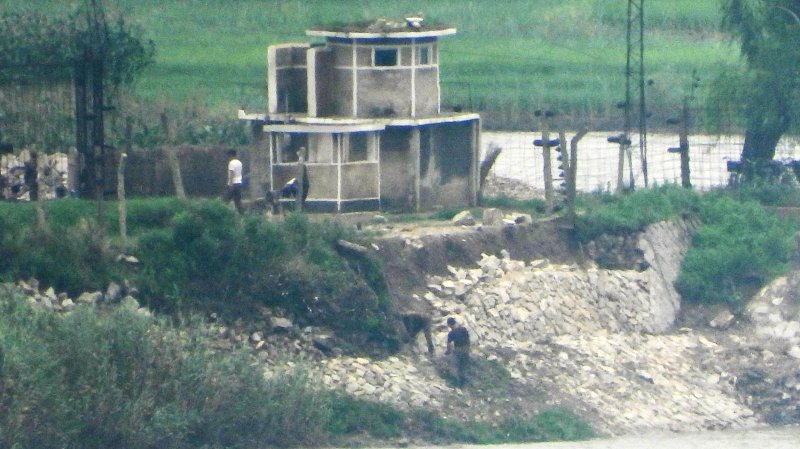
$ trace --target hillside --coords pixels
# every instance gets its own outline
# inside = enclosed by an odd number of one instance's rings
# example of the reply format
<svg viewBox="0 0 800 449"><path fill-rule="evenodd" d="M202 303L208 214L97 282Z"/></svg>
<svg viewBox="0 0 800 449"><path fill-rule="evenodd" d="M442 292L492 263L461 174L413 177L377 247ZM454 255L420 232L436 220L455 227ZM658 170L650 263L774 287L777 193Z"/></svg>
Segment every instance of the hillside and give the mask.
<svg viewBox="0 0 800 449"><path fill-rule="evenodd" d="M800 299L796 293L800 278L797 273L778 279L756 296L740 316L726 321L715 309L682 305L678 312L669 281L696 225L691 222L658 223L642 234L625 236L618 246L605 248L630 266L604 270L571 248L558 219L509 225L467 227L370 224L365 231L381 231L367 251L382 262L387 279L406 282L390 282L395 307L404 317L428 319L435 353L429 354L420 328L400 351L391 355L355 355L324 325L301 325L265 309L260 318L242 322L210 321L206 332L217 336L213 347L225 353L244 348L253 356L252 368L263 371L269 380L303 369L318 387L346 393L354 398L387 404L410 413L430 412L443 419L442 425L466 430L477 423L525 425L529 418L541 413L560 430L549 438L587 437L586 430L572 424L572 412L590 424L600 436L636 434L657 431L687 432L799 423L797 371ZM442 324L447 316L456 316L469 327L473 341L471 376L466 388L453 387L450 362L443 352L447 328ZM442 429L423 428L385 438L381 446L451 442ZM22 282L29 296L28 302L39 307L73 307ZM356 433L349 444L376 444L375 440ZM75 302L91 303L90 295L82 295ZM137 302L126 297L121 307ZM639 251L621 251L633 244Z"/></svg>

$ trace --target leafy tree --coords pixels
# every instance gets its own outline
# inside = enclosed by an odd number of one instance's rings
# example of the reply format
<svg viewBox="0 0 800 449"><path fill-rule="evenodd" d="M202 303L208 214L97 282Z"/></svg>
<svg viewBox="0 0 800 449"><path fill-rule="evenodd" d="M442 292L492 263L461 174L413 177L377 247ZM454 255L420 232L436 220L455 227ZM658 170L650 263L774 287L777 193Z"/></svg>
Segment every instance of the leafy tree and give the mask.
<svg viewBox="0 0 800 449"><path fill-rule="evenodd" d="M37 12L13 12L0 15L0 83L67 81L71 80L74 67L89 52L102 59L105 68L104 81L114 85L132 82L136 74L153 61L154 43L144 39L139 28L126 22L123 16L118 14L108 14L101 0L87 0L72 13L62 16L47 16ZM96 29L98 24L103 25L101 30Z"/></svg>
<svg viewBox="0 0 800 449"><path fill-rule="evenodd" d="M798 72L800 68L800 16L800 0L724 0L722 4L723 18L722 27L738 40L749 69L744 81L747 94L744 99L745 137L742 159L754 163L762 163L773 158L778 140L789 130L800 111L798 99Z"/></svg>

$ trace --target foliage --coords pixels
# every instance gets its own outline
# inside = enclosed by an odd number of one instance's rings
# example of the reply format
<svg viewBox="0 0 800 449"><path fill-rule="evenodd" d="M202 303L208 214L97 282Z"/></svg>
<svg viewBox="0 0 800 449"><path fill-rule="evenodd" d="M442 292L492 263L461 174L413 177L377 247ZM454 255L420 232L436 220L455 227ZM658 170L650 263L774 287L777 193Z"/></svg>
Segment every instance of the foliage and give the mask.
<svg viewBox="0 0 800 449"><path fill-rule="evenodd" d="M67 228L56 213L53 226L43 230L37 229L33 224L33 209L31 205L2 204L0 211L9 213L0 213L0 253L4 254L0 262L0 279L10 280L34 278L60 291L67 291L73 293L90 289L102 289L115 275L115 267L108 243L101 232L91 223L81 219Z"/></svg>
<svg viewBox="0 0 800 449"><path fill-rule="evenodd" d="M724 196L714 195L704 199L699 216L703 224L694 237L691 247L685 256L675 285L684 300L706 303L726 303L737 307L762 285L785 271L794 246L793 237L795 228L791 223L782 221L767 212L756 202L739 202Z"/></svg>
<svg viewBox="0 0 800 449"><path fill-rule="evenodd" d="M350 435L367 435L380 439L420 433L434 441L486 443L588 438L594 434L578 417L559 409L545 410L529 420L516 418L499 423L447 421L430 411L418 410L406 413L384 404L355 399L338 392L319 391L310 387L310 380L301 370L265 379L246 353L210 351L210 338L201 320L191 317L177 324L149 317L122 306L108 311L84 305L65 315L29 307L23 297L9 290L0 292L0 404L0 446L24 449L120 447L128 449L216 447L223 448L272 447L307 447L333 444Z"/></svg>
<svg viewBox="0 0 800 449"><path fill-rule="evenodd" d="M531 418L525 417L509 417L496 424L479 421L470 421L464 422L444 419L430 412L420 410L412 412L411 425L415 427L415 432L423 435L426 440L441 444L456 441L474 444L497 444L523 442L532 442L587 439L595 436L594 431L581 419L569 411L559 408L543 410Z"/></svg>
<svg viewBox="0 0 800 449"><path fill-rule="evenodd" d="M679 216L682 213L688 213L696 211L699 203L698 195L693 191L674 185L668 185L655 188L635 191L618 196L614 196L602 193L580 197L580 207L586 211L578 215L575 224L575 235L581 241L589 241L603 234L626 234L641 231L649 224Z"/></svg>
<svg viewBox="0 0 800 449"><path fill-rule="evenodd" d="M800 110L796 101L798 60L800 60L800 19L797 15L800 11L800 0L782 0L770 2L759 0L727 0L722 3L723 19L723 29L732 34L741 43L741 49L750 70L750 76L745 82L747 94L744 112L746 121L745 140L742 158L749 160L769 160L773 158L778 140L787 131Z"/></svg>
<svg viewBox="0 0 800 449"><path fill-rule="evenodd" d="M110 84L117 85L131 82L138 73L151 62L154 54L154 43L143 41L140 28L130 25L122 15L107 15L102 2L86 1L76 10L62 16L45 15L35 11L4 13L0 18L0 69L0 82L15 82L37 80L43 81L70 80L77 63L90 55L103 61L105 78Z"/></svg>
<svg viewBox="0 0 800 449"><path fill-rule="evenodd" d="M360 254L340 254L336 249L336 241L346 237L343 227L331 222L313 223L303 214L289 214L283 223L270 223L259 217L248 217L240 221L234 212L220 202L207 200L188 203L172 217L168 228L147 230L139 236L137 253L141 261L141 269L133 278L152 306L172 310L186 307L227 311L232 314L246 314L258 305L278 306L291 313L299 322L326 325L346 336L361 336L377 343L396 345L395 331L389 328L391 308L385 283L377 263Z"/></svg>
<svg viewBox="0 0 800 449"><path fill-rule="evenodd" d="M162 448L225 447L229 448L305 446L318 444L325 438L330 408L329 398L310 389L303 375L289 375L266 382L244 354L211 353L199 322L181 329L121 307L106 314L84 305L65 316L31 309L22 298L4 293L0 301L0 392L0 446L20 448Z"/></svg>

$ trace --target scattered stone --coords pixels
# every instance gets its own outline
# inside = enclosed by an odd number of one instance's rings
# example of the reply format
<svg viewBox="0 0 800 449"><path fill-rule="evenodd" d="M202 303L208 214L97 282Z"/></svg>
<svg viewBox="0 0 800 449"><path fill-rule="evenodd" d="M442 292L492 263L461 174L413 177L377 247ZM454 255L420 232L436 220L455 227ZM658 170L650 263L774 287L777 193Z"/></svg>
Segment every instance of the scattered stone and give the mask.
<svg viewBox="0 0 800 449"><path fill-rule="evenodd" d="M114 282L111 282L108 286L104 297L105 301L113 303L118 301L122 297L123 289L121 286Z"/></svg>
<svg viewBox="0 0 800 449"><path fill-rule="evenodd" d="M74 309L75 305L73 301L69 298L65 298L64 300L60 301L60 305L63 310L65 311L69 311L73 309Z"/></svg>
<svg viewBox="0 0 800 449"><path fill-rule="evenodd" d="M287 331L293 328L293 324L291 320L281 317L271 317L271 326L273 330L280 331Z"/></svg>
<svg viewBox="0 0 800 449"><path fill-rule="evenodd" d="M503 224L503 214L502 210L495 208L488 208L483 211L482 224L486 226L494 226Z"/></svg>
<svg viewBox="0 0 800 449"><path fill-rule="evenodd" d="M101 301L103 297L103 293L98 291L93 292L85 292L81 294L78 298L78 303L91 304L96 304Z"/></svg>
<svg viewBox="0 0 800 449"><path fill-rule="evenodd" d="M466 210L458 213L453 217L452 221L453 225L460 226L475 226L476 222L470 211Z"/></svg>
<svg viewBox="0 0 800 449"><path fill-rule="evenodd" d="M723 330L729 328L734 321L735 317L729 310L725 309L719 313L710 321L709 325L713 328Z"/></svg>

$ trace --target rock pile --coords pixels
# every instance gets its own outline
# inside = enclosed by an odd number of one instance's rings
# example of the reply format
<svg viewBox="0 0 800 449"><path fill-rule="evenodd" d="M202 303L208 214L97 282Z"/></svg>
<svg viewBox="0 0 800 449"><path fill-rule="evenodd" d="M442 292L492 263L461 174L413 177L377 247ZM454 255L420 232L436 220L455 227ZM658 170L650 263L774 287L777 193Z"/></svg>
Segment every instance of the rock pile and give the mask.
<svg viewBox="0 0 800 449"><path fill-rule="evenodd" d="M487 357L505 354L504 363L514 379L547 386L546 390L566 392L596 414L603 428L612 432L627 433L651 429L690 430L747 426L755 423L752 411L738 403L731 394L732 386L722 373L702 371L690 361L714 350L715 344L690 332L672 335L648 335L652 330L665 327L654 320L653 310L659 308L658 302L670 298L654 297L650 274L633 270L624 271L549 264L545 261L534 261L528 264L507 258L484 255L477 269L453 269L451 279L435 279L424 299L442 316L459 315L476 337L478 352ZM437 345L443 346L444 334L439 333Z"/></svg>
<svg viewBox="0 0 800 449"><path fill-rule="evenodd" d="M105 292L101 291L83 292L76 298L72 298L65 292L56 293L52 286L42 290L39 286L39 280L33 279L19 281L14 284L0 284L0 288L5 291L12 291L21 292L32 307L39 307L60 312L68 312L74 309L77 304L102 305L114 305L118 304L132 309L144 315L151 315L149 309L140 306L139 302L134 296L139 292L135 287L128 285L122 285L112 282L107 286Z"/></svg>

